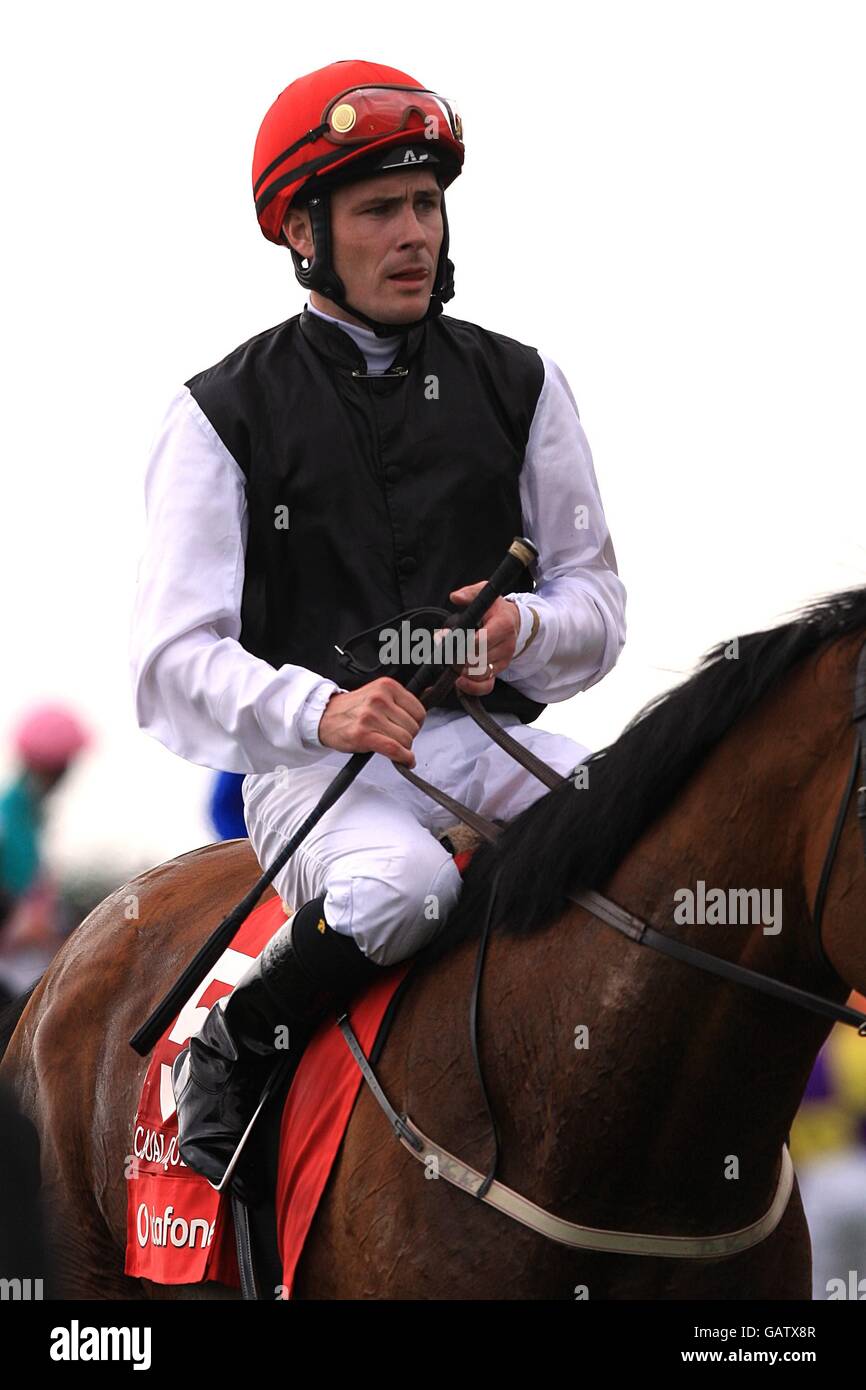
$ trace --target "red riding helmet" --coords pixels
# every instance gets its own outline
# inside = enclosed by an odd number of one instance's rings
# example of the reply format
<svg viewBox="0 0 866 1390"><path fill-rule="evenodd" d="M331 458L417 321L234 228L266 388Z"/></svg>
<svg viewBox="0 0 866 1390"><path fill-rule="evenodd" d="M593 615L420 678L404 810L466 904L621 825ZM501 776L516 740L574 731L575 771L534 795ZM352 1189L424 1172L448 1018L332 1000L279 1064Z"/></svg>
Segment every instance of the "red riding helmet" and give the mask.
<svg viewBox="0 0 866 1390"><path fill-rule="evenodd" d="M266 238L281 246L285 241L282 224L291 203L301 201L309 208L315 248L313 263L305 267L303 258L291 247L296 276L305 288L316 289L373 327L380 336L395 332L395 325L380 324L345 302L345 289L331 262L329 192L340 184L423 161L429 162L443 191L461 172L464 156L461 119L450 103L405 73L382 64L347 59L298 78L277 97L262 122L255 145L252 175L257 219ZM443 197L443 241L427 318L442 312L442 304L453 296L453 265L448 259L448 227Z"/></svg>

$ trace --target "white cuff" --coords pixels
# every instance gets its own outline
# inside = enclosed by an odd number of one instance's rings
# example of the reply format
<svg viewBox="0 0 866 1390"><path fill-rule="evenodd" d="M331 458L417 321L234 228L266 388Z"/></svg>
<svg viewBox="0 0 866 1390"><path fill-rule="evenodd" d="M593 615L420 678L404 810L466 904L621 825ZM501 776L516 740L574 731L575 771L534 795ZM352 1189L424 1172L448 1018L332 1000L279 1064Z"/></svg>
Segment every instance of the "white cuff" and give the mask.
<svg viewBox="0 0 866 1390"><path fill-rule="evenodd" d="M321 682L314 686L302 705L298 718L298 730L302 746L309 750L324 750L328 747L322 744L318 735L318 727L326 706L333 694L345 692L333 681L323 678Z"/></svg>
<svg viewBox="0 0 866 1390"><path fill-rule="evenodd" d="M534 593L525 593L521 592L504 596L517 605L520 615L520 624L517 634L515 653L507 667L499 674L507 680L510 676L518 679L536 669L537 649L540 645L541 629L543 625L541 615L544 604L540 602ZM528 659L522 660L525 651Z"/></svg>

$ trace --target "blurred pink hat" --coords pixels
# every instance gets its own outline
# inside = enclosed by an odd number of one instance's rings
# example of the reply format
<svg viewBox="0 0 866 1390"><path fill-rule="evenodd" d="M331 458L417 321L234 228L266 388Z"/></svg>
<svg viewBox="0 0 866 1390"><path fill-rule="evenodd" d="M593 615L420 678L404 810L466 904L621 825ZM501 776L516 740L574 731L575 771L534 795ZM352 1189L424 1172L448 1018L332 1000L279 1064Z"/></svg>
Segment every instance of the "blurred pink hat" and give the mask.
<svg viewBox="0 0 866 1390"><path fill-rule="evenodd" d="M93 742L91 734L69 708L61 704L45 703L31 708L20 720L13 734L13 745L18 756L29 766L38 770L53 770L64 766Z"/></svg>

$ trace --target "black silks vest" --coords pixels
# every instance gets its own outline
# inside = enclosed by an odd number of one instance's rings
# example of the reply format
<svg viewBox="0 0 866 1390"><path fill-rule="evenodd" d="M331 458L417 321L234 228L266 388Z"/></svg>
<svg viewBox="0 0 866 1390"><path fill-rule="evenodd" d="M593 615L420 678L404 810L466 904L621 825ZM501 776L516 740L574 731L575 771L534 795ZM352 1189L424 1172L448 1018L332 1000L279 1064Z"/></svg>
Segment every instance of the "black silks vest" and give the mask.
<svg viewBox="0 0 866 1390"><path fill-rule="evenodd" d="M184 383L245 475L249 519L239 641L244 648L277 668L286 663L300 665L352 690L364 682L340 665L334 644L410 608L437 606L453 611L450 590L488 578L514 538L524 533L518 480L545 371L536 349L446 315L411 327L404 335L390 374L405 366L405 374L368 377L364 355L344 330L306 310L253 338ZM515 713L528 723L545 709L500 679L483 702L488 709ZM462 709L453 693L444 708ZM527 573L521 588L530 592L535 585Z"/></svg>

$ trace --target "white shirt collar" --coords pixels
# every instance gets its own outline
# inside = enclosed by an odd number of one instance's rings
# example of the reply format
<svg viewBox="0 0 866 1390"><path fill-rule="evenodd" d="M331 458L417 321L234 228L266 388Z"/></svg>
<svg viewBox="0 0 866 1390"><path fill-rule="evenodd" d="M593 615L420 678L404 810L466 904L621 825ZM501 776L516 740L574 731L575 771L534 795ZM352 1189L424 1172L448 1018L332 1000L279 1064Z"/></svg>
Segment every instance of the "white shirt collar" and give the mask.
<svg viewBox="0 0 866 1390"><path fill-rule="evenodd" d="M396 357L401 341L401 334L385 337L378 337L372 329L364 328L337 318L320 310L308 299L307 306L308 311L330 322L334 323L349 335L364 354L367 364L367 371L371 374L380 374L388 369Z"/></svg>

